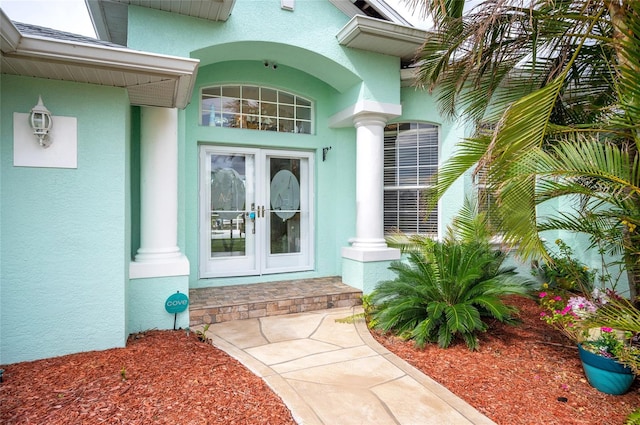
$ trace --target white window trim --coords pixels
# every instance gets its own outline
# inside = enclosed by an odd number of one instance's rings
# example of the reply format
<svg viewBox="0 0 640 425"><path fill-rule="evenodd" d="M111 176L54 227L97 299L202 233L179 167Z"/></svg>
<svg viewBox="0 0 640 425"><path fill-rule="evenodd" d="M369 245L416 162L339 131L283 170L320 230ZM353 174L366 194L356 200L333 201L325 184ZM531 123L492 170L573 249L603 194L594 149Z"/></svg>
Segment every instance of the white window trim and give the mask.
<svg viewBox="0 0 640 425"><path fill-rule="evenodd" d="M417 132L420 130L417 126L421 124L431 126L436 131L437 145L437 155L434 167L436 172L439 168L440 163L441 141L441 128L437 123L414 121L404 121L388 124L399 126L405 124L416 125L415 129L408 130ZM429 189L432 185L420 184L415 185L384 185L384 192L393 191L399 192L404 190L413 191L419 191ZM438 201L435 212L436 222L433 226L433 231L419 233L432 237L437 238L439 233L439 228L441 208ZM399 206L396 211L399 216L402 207ZM421 225L415 225L419 228L428 225L425 223ZM397 158L395 167L396 173L398 169ZM385 137L390 131L385 129ZM397 144L394 149L397 156ZM403 130L396 129L396 134ZM415 234L415 232L405 232L408 234ZM420 166L416 161L416 166ZM384 231L387 233L388 229Z"/></svg>
<svg viewBox="0 0 640 425"><path fill-rule="evenodd" d="M219 128L223 127L263 131L284 132L289 132L297 134L315 134L315 102L310 99L293 92L279 89L274 87L249 84L220 84L201 87L200 94L199 111L200 109L199 121L199 125ZM214 119L214 125L206 125L203 119L204 115L211 111L204 108L204 100L206 96L210 98L214 98L218 95L212 94L205 94L206 90L220 89L220 97L224 88L233 88L238 88L240 95L237 99L240 105L238 112L229 112L228 114L237 115L241 118L239 126L235 126L215 125L215 116ZM244 99L244 87L249 87L258 89L259 93L258 106L258 113L251 113L243 110L242 106L244 101L257 99ZM278 98L275 102L262 99L262 90L271 90L276 92ZM279 112L282 106L293 107L293 117L280 117ZM280 131L280 119L288 121L292 121L294 129L290 131ZM263 102L269 105L275 105L276 110L275 115L268 115L261 112L265 109L261 106ZM269 130L261 127L266 123L262 120L275 120L275 130ZM244 119L249 117L253 120L249 122L258 122L257 128L248 127L243 125ZM309 110L309 118L299 118L297 115L299 108ZM280 95L284 95L293 97L293 103L280 102ZM309 127L309 131L300 131L297 123L308 123ZM307 104L298 104L298 99ZM222 114L226 114L223 110Z"/></svg>

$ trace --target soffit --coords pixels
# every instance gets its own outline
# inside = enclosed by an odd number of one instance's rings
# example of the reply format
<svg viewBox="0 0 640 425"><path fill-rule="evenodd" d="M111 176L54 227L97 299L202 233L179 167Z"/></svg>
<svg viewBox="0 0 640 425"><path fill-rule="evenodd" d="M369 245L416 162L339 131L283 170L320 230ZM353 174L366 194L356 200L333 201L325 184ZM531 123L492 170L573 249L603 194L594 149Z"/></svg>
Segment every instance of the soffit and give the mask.
<svg viewBox="0 0 640 425"><path fill-rule="evenodd" d="M236 0L108 0L120 3L133 5L175 13L193 17L215 21L226 21L229 17Z"/></svg>
<svg viewBox="0 0 640 425"><path fill-rule="evenodd" d="M403 25L360 15L356 15L340 30L336 36L340 44L344 46L399 57L406 62L414 61L419 50L422 46L428 32L408 25Z"/></svg>
<svg viewBox="0 0 640 425"><path fill-rule="evenodd" d="M329 0L333 5L344 13L350 18L352 18L357 15L371 16L384 19L398 24L411 26L410 22L403 17L392 7L383 0ZM376 13L369 13L368 9L373 9Z"/></svg>
<svg viewBox="0 0 640 425"><path fill-rule="evenodd" d="M143 106L172 107L184 108L189 103L195 80L199 61L195 60L147 53L97 43L73 41L21 33L18 29L0 8L0 66L3 74L7 74L126 88L128 92L131 104Z"/></svg>
<svg viewBox="0 0 640 425"><path fill-rule="evenodd" d="M123 45L127 45L127 24L128 18L127 5L133 5L214 21L227 21L231 13L236 0L85 0L94 24L94 27L99 38Z"/></svg>

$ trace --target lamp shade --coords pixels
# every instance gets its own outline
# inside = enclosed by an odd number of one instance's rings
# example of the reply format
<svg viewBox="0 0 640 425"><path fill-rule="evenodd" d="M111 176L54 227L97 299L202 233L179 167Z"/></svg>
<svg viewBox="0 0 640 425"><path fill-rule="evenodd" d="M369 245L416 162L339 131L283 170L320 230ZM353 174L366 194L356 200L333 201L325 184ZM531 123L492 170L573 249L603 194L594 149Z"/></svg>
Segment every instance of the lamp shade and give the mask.
<svg viewBox="0 0 640 425"><path fill-rule="evenodd" d="M50 111L45 107L40 96L38 102L31 110L30 117L30 124L34 134L39 140L41 146L47 147L51 144L48 138L49 133L52 127L53 123Z"/></svg>

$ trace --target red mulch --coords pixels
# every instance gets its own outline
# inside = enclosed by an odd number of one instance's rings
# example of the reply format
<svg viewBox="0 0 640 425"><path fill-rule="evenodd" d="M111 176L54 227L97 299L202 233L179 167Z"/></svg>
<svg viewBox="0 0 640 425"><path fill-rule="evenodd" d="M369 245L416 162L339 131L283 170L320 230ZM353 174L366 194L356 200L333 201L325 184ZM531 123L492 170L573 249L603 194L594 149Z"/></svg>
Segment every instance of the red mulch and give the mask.
<svg viewBox="0 0 640 425"><path fill-rule="evenodd" d="M626 395L617 396L601 393L589 385L585 378L576 348L539 318L540 310L535 300L511 297L508 304L516 305L520 310L521 325L516 327L493 322L489 331L480 337L480 351L470 352L464 344L457 344L447 349L442 349L430 344L423 350L417 350L411 342L374 332L374 337L387 348L443 385L500 425L578 424L623 425L628 414L640 407L640 379L636 379L630 391Z"/></svg>
<svg viewBox="0 0 640 425"><path fill-rule="evenodd" d="M81 353L37 361L18 363L5 366L4 381L0 386L0 424L190 424L263 424L276 425L295 424L289 411L264 382L223 352L197 339L194 334L187 335L185 331L150 331L130 337L126 348Z"/></svg>
<svg viewBox="0 0 640 425"><path fill-rule="evenodd" d="M131 337L126 348L84 353L5 366L5 382L0 385L0 423L5 424L263 424L275 425L295 423L283 403L264 383L228 355L182 331L150 331ZM539 319L539 310L535 301L515 297L509 301L521 309L522 326L514 327L493 323L490 331L482 335L480 350L472 353L462 343L445 350L432 345L418 351L412 344L389 335L374 334L379 342L454 392L500 425L580 424L621 425L629 413L640 406L640 384L637 379L630 392L622 396L605 395L592 388L585 380L576 350Z"/></svg>

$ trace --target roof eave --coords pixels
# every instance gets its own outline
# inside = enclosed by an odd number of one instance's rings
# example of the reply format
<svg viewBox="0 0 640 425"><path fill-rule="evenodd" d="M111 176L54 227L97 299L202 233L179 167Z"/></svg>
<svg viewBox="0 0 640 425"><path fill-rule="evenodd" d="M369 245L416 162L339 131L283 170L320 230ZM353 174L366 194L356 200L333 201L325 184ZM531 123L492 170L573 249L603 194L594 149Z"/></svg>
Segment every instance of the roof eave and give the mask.
<svg viewBox="0 0 640 425"><path fill-rule="evenodd" d="M11 21L2 9L0 9L0 49L3 53L8 52L14 51L17 47L19 43L22 36L18 29L16 27Z"/></svg>
<svg viewBox="0 0 640 425"><path fill-rule="evenodd" d="M116 40L109 31L108 22L102 3L96 0L85 0L85 4L93 27L98 39L112 42L123 45L126 45L126 36L124 40ZM126 12L123 17L126 21ZM126 6L122 7L126 10Z"/></svg>
<svg viewBox="0 0 640 425"><path fill-rule="evenodd" d="M184 108L189 104L196 77L199 60L148 53L123 48L77 43L43 37L21 34L0 8L0 25L1 55L8 59L38 61L61 67L69 66L100 70L100 79L94 84L127 88L131 104L138 105ZM153 84L172 88L171 95L151 93L143 86L142 80L153 80ZM126 74L140 77L134 84L122 76ZM60 79L56 74L44 76L45 78ZM85 81L66 78L65 80L80 82ZM123 81L115 84L114 81Z"/></svg>
<svg viewBox="0 0 640 425"><path fill-rule="evenodd" d="M394 23L407 26L412 26L412 24L396 11L396 9L392 7L383 0L365 0L384 17Z"/></svg>
<svg viewBox="0 0 640 425"><path fill-rule="evenodd" d="M427 31L410 26L402 25L361 15L356 15L339 31L336 37L341 45L373 52L399 57L405 61L413 61L418 51L423 45Z"/></svg>
<svg viewBox="0 0 640 425"><path fill-rule="evenodd" d="M160 1L138 0L85 0L86 5L96 33L100 39L123 45L127 45L127 31L128 9L129 5L158 10L213 21L224 21L228 20L233 10L236 0L166 0Z"/></svg>

